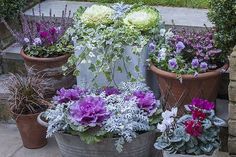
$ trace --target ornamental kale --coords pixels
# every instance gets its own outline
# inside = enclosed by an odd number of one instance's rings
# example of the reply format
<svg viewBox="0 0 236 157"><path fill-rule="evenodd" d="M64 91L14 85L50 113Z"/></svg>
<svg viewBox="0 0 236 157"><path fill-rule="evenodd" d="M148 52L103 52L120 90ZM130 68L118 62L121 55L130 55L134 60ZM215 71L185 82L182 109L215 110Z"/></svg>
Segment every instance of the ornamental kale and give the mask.
<svg viewBox="0 0 236 157"><path fill-rule="evenodd" d="M48 109L45 115L49 125L47 132L47 136L50 136L54 133L60 131L66 133L80 136L81 140L89 144L101 141L105 138L111 138L115 137L119 139L114 143L118 151L121 152L125 142L131 142L138 134L150 131L154 131L155 127L159 121L160 105L159 101L155 99L154 94L148 89L144 83L137 82L134 84L130 83L122 83L118 89L112 87L103 88L98 92L92 89L90 90L96 92L83 92L87 90L79 88L69 89L61 89L58 94L54 99L55 107Z"/></svg>
<svg viewBox="0 0 236 157"><path fill-rule="evenodd" d="M88 64L89 69L92 73L93 81L102 74L108 82L114 83L114 75L116 72L123 73L130 81L141 80L141 72L139 65L141 62L141 54L150 39L152 39L159 28L159 12L153 8L141 6L129 6L122 4L114 4L112 7L108 6L94 5L86 9L81 8L75 13L74 24L67 32L67 36L73 40L76 54L71 56L66 67L64 67L65 71L69 67L78 67L74 72L75 76L80 74L79 68L84 65ZM131 63L131 58L130 54L126 54L126 49L127 47L132 49L132 55L137 56L138 63L134 65L131 69L127 68ZM136 78L135 75L139 75Z"/></svg>
<svg viewBox="0 0 236 157"><path fill-rule="evenodd" d="M216 47L215 42L213 36L215 31L210 30L201 32L187 31L184 28L180 31L176 31L171 32L171 30L166 31L164 28L160 30L159 38L157 43L153 42L149 43L150 58L150 62L159 68L166 71L173 72L179 74L195 74L196 77L198 73L203 73L209 70L214 70L224 65L221 61L221 50Z"/></svg>
<svg viewBox="0 0 236 157"><path fill-rule="evenodd" d="M185 106L186 110L190 113L177 118L177 108L174 108L170 111L166 111L162 113L163 121L157 125L157 129L161 131L162 135L158 138L154 146L156 149L161 150L167 151L172 154L172 153L177 154L200 155L212 155L213 152L220 147L220 139L219 137L220 127L225 125L225 122L219 118L215 116L214 109L215 105L209 101L197 98L194 98L191 104Z"/></svg>
<svg viewBox="0 0 236 157"><path fill-rule="evenodd" d="M19 31L13 30L10 27L3 19L3 21L6 26L19 43L23 46L24 51L27 55L37 57L55 57L74 52L73 51L73 47L69 39L64 36L64 34L67 29L71 24L71 21L70 16L71 12L67 13L67 7L66 5L65 10L62 11L62 16L60 21L56 19L55 15L52 15L52 11L50 9L50 15L49 17L45 17L41 12L41 8L39 4L39 17L35 18L29 17L28 16L21 13L21 22L22 30ZM33 16L36 16L34 10L33 11Z"/></svg>

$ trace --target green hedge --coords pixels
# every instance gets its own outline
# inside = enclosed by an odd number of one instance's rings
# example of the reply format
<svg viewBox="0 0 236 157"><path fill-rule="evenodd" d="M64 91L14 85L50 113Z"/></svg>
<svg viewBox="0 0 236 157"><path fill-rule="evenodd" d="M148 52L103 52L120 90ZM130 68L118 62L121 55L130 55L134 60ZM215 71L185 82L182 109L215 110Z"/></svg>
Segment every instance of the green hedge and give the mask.
<svg viewBox="0 0 236 157"><path fill-rule="evenodd" d="M225 55L227 55L232 52L232 48L236 45L236 0L209 0L210 7L210 11L208 15L211 21L215 24L216 30L216 39L218 47L222 49L224 51Z"/></svg>
<svg viewBox="0 0 236 157"><path fill-rule="evenodd" d="M143 3L149 5L159 5L168 6L185 7L202 8L207 8L208 6L208 1L206 0L81 0L83 1L87 1L98 2L107 3L122 2L120 1L127 3L132 3L130 4L137 3ZM81 1L79 0L78 0L76 1Z"/></svg>
<svg viewBox="0 0 236 157"><path fill-rule="evenodd" d="M0 0L0 18L5 18L10 19L15 18L24 7L26 4L26 0Z"/></svg>

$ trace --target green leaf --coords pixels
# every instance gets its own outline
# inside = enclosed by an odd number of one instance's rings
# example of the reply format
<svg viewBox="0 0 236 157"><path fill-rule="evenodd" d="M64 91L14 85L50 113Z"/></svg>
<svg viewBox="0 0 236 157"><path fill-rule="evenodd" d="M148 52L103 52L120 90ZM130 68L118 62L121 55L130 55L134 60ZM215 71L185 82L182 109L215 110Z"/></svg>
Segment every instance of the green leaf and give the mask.
<svg viewBox="0 0 236 157"><path fill-rule="evenodd" d="M100 136L96 136L87 132L81 132L80 134L79 132L80 138L81 140L88 144L92 144L100 142L103 138Z"/></svg>
<svg viewBox="0 0 236 157"><path fill-rule="evenodd" d="M122 69L119 65L117 68L118 73L119 71L121 74L123 70Z"/></svg>
<svg viewBox="0 0 236 157"><path fill-rule="evenodd" d="M135 67L135 71L138 72L140 72L139 66L137 64Z"/></svg>

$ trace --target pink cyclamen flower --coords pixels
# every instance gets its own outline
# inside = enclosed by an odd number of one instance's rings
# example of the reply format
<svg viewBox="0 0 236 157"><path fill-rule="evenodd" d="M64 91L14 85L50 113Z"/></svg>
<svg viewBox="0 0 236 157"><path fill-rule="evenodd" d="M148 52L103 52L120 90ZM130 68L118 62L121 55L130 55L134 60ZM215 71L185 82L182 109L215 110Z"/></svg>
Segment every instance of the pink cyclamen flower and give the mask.
<svg viewBox="0 0 236 157"><path fill-rule="evenodd" d="M211 102L210 102L207 100L202 99L198 98L193 98L191 104L189 105L190 109L199 108L197 109L212 110L215 108L215 104Z"/></svg>
<svg viewBox="0 0 236 157"><path fill-rule="evenodd" d="M89 127L101 126L103 122L109 118L110 114L107 110L105 106L105 102L102 98L98 97L97 97L88 96L87 98L86 96L83 100L75 102L70 108L70 115L72 120L84 126L91 126Z"/></svg>

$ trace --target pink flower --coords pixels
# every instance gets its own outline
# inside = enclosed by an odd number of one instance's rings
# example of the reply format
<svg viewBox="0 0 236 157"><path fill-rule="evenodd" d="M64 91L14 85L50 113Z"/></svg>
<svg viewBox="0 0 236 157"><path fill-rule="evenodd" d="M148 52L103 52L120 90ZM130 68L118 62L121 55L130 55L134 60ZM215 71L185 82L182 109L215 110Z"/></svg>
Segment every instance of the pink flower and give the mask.
<svg viewBox="0 0 236 157"><path fill-rule="evenodd" d="M198 98L193 98L192 101L193 102L189 105L190 109L196 108L200 109L209 110L213 110L215 108L215 104L211 102L210 102L207 100L202 99Z"/></svg>
<svg viewBox="0 0 236 157"><path fill-rule="evenodd" d="M204 113L200 110L195 109L195 110L192 111L192 115L194 120L198 120L202 121L206 118L206 114Z"/></svg>
<svg viewBox="0 0 236 157"><path fill-rule="evenodd" d="M198 121L190 120L189 120L185 122L185 131L189 134L194 137L198 137L202 134L203 130L202 124Z"/></svg>
<svg viewBox="0 0 236 157"><path fill-rule="evenodd" d="M49 34L47 31L43 31L41 32L40 33L40 37L45 39L48 38Z"/></svg>

